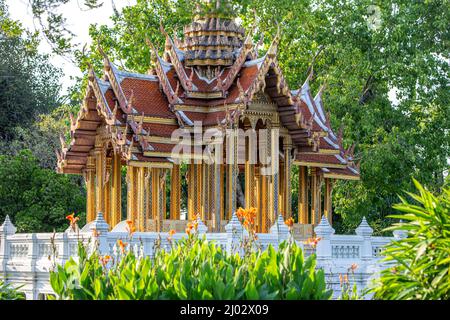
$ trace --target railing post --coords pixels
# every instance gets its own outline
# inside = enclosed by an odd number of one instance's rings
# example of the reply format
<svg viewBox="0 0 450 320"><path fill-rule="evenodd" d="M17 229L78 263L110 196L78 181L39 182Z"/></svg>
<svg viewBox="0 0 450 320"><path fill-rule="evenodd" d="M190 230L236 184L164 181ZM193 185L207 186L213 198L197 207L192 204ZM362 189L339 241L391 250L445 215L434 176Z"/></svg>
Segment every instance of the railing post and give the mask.
<svg viewBox="0 0 450 320"><path fill-rule="evenodd" d="M197 219L198 226L197 227L197 231L199 235L202 234L206 234L208 230L207 226L204 223L200 216L198 216Z"/></svg>
<svg viewBox="0 0 450 320"><path fill-rule="evenodd" d="M228 253L233 254L237 252L240 252L239 248L243 230L243 227L236 215L236 213L233 213L232 217L228 224L225 227L225 228L227 235L227 249Z"/></svg>
<svg viewBox="0 0 450 320"><path fill-rule="evenodd" d="M355 231L357 235L363 237L363 242L361 256L361 260L365 261L369 261L373 259L373 253L371 239L373 232L373 230L367 222L366 218L364 216L361 223Z"/></svg>
<svg viewBox="0 0 450 320"><path fill-rule="evenodd" d="M314 229L315 233L320 239L317 244L316 251L316 255L318 263L331 262L332 256L331 236L336 232L329 223L328 219L323 215L320 223Z"/></svg>
<svg viewBox="0 0 450 320"><path fill-rule="evenodd" d="M277 220L274 225L270 228L270 233L275 234L277 234L279 243L277 245L286 240L288 240L289 236L289 229L285 223L283 217L280 213Z"/></svg>
<svg viewBox="0 0 450 320"><path fill-rule="evenodd" d="M393 235L395 239L395 240L399 240L406 239L408 236L408 232L405 230L395 230L393 231ZM401 221L400 219L400 223L403 223L402 219Z"/></svg>
<svg viewBox="0 0 450 320"><path fill-rule="evenodd" d="M91 252L92 254L97 248L99 255L104 255L109 253L109 249L107 237L109 229L109 226L104 219L102 212L98 212L97 216L90 227L90 229L92 232L92 237L93 243L91 243L92 247Z"/></svg>
<svg viewBox="0 0 450 320"><path fill-rule="evenodd" d="M13 224L12 224L8 215L7 215L4 222L0 227L0 275L5 281L7 276L6 271L7 262L9 258L8 241L7 237L16 233L16 229Z"/></svg>

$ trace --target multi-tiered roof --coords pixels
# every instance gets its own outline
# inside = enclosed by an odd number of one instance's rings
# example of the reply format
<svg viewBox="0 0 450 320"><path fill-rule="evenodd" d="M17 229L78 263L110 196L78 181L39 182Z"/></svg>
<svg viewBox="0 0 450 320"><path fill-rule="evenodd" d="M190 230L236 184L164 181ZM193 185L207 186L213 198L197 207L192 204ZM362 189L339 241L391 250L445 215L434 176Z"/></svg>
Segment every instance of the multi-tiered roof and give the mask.
<svg viewBox="0 0 450 320"><path fill-rule="evenodd" d="M172 38L162 29L166 39L163 57L159 55L157 49L149 42L154 67L146 75L120 70L104 55L104 75L100 79L91 68L89 72L89 82L83 105L77 117L72 119L70 144L58 152L58 170L63 173L81 174L86 167L89 153L94 147L98 127L105 125L115 148L120 150L128 162L154 162L163 164L171 162L171 150L176 142L170 140L172 132L180 127L187 128L193 126L195 121L202 121L203 126L215 126L226 123L230 110L245 110L262 92L266 100L277 105L281 125L287 129L297 150L294 161L301 165L321 168L324 177L343 179L359 179L359 169L353 158L353 146L346 150L342 146L342 130L335 132L331 127L329 115L324 108L322 99L323 87L314 98L309 85L309 78L298 90L290 90L278 61L277 53L280 34L276 35L266 53L260 57L258 47L254 44L252 34L247 34L230 18L212 14L195 18L192 23L184 28L184 40Z"/></svg>

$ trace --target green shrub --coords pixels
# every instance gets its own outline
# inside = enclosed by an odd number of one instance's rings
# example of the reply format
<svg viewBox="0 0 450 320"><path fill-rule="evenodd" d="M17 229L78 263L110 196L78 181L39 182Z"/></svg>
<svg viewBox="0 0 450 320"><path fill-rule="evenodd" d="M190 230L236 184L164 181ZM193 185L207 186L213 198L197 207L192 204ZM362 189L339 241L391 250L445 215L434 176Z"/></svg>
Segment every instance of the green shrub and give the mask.
<svg viewBox="0 0 450 320"><path fill-rule="evenodd" d="M11 285L0 280L0 300L24 300L25 298L24 294L20 292L19 291L20 288L13 288Z"/></svg>
<svg viewBox="0 0 450 320"><path fill-rule="evenodd" d="M170 252L158 248L153 260L148 257L138 258L131 252L122 255L116 260L108 256L101 257L95 252L89 257L81 244L78 252L80 256L78 264L72 259L63 266L58 266L56 271L51 273L51 285L60 299L111 299L130 300L153 299L218 299L222 300L249 299L331 299L332 292L326 288L323 270L315 270L315 256L313 255L304 260L302 250L295 243L283 243L277 252L272 246L265 251L255 251L242 257L225 253L219 246L191 235L175 244Z"/></svg>
<svg viewBox="0 0 450 320"><path fill-rule="evenodd" d="M389 244L384 252L386 261L394 262L393 266L383 271L379 280L370 291L374 293L374 299L415 299L430 300L439 299L446 300L450 299L450 189L446 188L440 196L435 196L414 180L417 189L419 194L409 194L417 203L409 203L402 198L402 203L393 207L405 214L401 215L395 215L391 217L408 221L397 224L386 230L400 230L407 233L409 237Z"/></svg>

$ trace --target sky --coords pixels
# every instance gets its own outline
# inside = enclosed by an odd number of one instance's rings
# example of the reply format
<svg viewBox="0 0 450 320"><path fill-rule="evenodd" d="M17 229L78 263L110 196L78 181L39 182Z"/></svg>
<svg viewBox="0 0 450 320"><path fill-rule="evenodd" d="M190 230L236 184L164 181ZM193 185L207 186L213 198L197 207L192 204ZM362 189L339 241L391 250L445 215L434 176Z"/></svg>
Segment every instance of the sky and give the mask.
<svg viewBox="0 0 450 320"><path fill-rule="evenodd" d="M81 48L86 42L88 45L92 42L89 36L89 25L93 23L100 24L112 25L110 18L113 14L112 4L111 0L104 0L103 6L97 9L82 11L78 5L83 0L71 0L66 4L61 6L60 11L67 20L67 27L75 34L74 43L81 44ZM51 58L50 60L52 64L62 69L64 74L62 81L63 92L74 83L70 76L81 76L82 74L76 65L72 63L65 58L57 55L51 54L51 46L44 40L40 43L39 52L50 54ZM11 18L20 21L24 27L30 30L36 30L28 0L6 0ZM137 0L115 0L116 8L120 11L123 7L135 4Z"/></svg>

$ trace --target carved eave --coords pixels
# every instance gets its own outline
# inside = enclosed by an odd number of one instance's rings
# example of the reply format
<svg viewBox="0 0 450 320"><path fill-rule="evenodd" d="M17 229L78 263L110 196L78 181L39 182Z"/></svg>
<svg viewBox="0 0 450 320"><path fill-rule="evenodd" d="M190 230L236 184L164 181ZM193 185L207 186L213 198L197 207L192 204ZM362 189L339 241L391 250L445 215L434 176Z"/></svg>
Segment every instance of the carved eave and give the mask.
<svg viewBox="0 0 450 320"><path fill-rule="evenodd" d="M113 65L109 59L103 51L101 51L104 57L104 74L105 78L109 83L114 93L120 107L124 113L128 114L133 113L132 107L125 95L120 84L119 79L117 75L117 69L114 64Z"/></svg>
<svg viewBox="0 0 450 320"><path fill-rule="evenodd" d="M237 58L233 65L231 67L229 72L225 78L217 88L221 87L221 90L225 91L229 89L233 83L236 77L242 68L249 54L251 54L253 49L253 44L251 34L248 34L241 49Z"/></svg>
<svg viewBox="0 0 450 320"><path fill-rule="evenodd" d="M153 62L154 60L156 73L159 79L162 88L171 106L172 105L179 104L183 104L183 102L178 95L178 93L172 87L167 77L166 69L169 70L171 69L172 65L162 60L158 53L158 52L151 42L147 39L147 43L151 49L152 57Z"/></svg>
<svg viewBox="0 0 450 320"><path fill-rule="evenodd" d="M176 72L183 88L187 93L197 90L191 79L187 76L185 68L180 60L176 51L176 47L169 35L166 34L166 45L165 49Z"/></svg>

